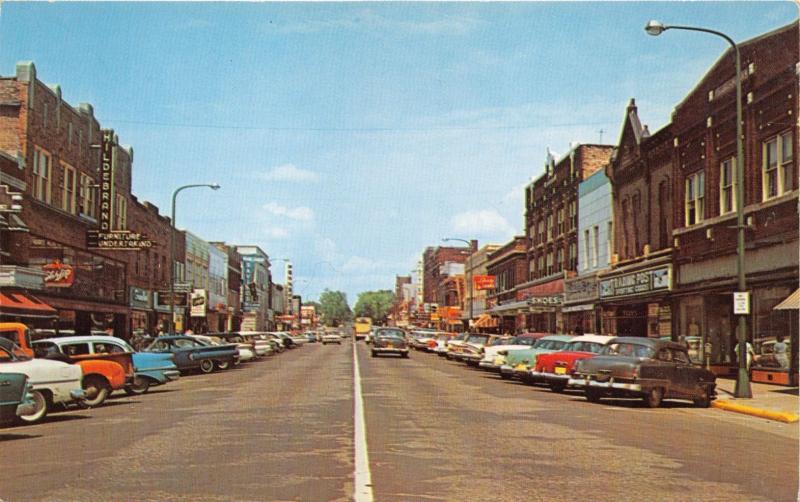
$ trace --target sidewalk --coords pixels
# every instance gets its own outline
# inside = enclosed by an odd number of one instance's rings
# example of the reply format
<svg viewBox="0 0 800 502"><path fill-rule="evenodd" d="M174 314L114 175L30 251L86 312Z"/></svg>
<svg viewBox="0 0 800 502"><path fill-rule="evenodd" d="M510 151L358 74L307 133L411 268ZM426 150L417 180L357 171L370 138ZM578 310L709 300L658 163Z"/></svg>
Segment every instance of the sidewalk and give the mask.
<svg viewBox="0 0 800 502"><path fill-rule="evenodd" d="M736 383L735 379L719 378L716 380L717 386L717 399L712 403L712 407L778 421L789 423L797 422L800 414L800 400L798 396L798 387L788 387L757 383L751 383L752 399L738 399L733 396Z"/></svg>

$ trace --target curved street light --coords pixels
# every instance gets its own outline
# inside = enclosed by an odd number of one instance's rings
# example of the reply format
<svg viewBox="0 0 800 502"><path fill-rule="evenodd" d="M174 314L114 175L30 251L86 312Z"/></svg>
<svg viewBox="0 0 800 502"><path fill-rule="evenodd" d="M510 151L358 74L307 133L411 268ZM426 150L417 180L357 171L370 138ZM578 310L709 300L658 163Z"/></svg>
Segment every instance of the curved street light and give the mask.
<svg viewBox="0 0 800 502"><path fill-rule="evenodd" d="M175 330L175 292L174 288L175 284L175 238L176 226L175 222L176 214L176 199L179 192L186 189L200 187L208 187L215 191L221 188L219 184L214 183L208 184L190 184L181 186L174 190L172 195L171 216L170 252L170 315L169 332L174 334Z"/></svg>
<svg viewBox="0 0 800 502"><path fill-rule="evenodd" d="M746 227L744 219L744 143L743 139L742 108L741 60L738 45L727 35L718 31L699 27L670 25L666 25L656 20L651 20L645 25L645 30L649 35L657 36L670 29L702 32L711 34L722 38L728 42L735 52L736 116L736 143L737 147L736 164L736 204L738 241L737 246L737 264L738 292L746 292L745 261L745 231ZM752 398L752 394L746 362L747 353L746 344L746 320L744 315L739 315L737 330L738 346L738 372L734 395L738 398Z"/></svg>
<svg viewBox="0 0 800 502"><path fill-rule="evenodd" d="M468 307L469 315L469 319L467 325L467 331L469 331L470 325L472 321L473 317L473 285L471 267L470 269L470 274L468 286L469 290L469 303ZM446 237L441 240L444 242L453 241L457 241L462 242L466 244L470 250L470 265L472 265L471 257L473 253L472 242L465 239L457 238L452 238ZM465 279L466 277L466 269L465 271Z"/></svg>

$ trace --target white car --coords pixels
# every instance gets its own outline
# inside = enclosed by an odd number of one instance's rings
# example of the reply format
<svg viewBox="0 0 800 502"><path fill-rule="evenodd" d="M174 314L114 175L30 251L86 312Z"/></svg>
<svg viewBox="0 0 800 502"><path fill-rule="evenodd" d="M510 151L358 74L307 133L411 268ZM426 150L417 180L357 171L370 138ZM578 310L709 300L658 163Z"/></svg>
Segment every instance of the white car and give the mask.
<svg viewBox="0 0 800 502"><path fill-rule="evenodd" d="M86 396L82 386L82 371L80 366L59 361L44 359L33 359L29 357L18 347L11 342L3 339L4 343L0 344L0 353L4 362L0 363L0 373L22 373L28 376L28 383L31 388L30 393L35 405L31 413L18 416L22 421L28 423L34 423L43 419L54 404L66 404L80 401Z"/></svg>
<svg viewBox="0 0 800 502"><path fill-rule="evenodd" d="M505 356L509 350L513 350L530 348L536 340L535 336L523 335L507 339L501 344L496 344L485 348L483 357L479 363L479 367L487 370L500 372L500 367L505 363Z"/></svg>
<svg viewBox="0 0 800 502"><path fill-rule="evenodd" d="M241 331L237 333L245 340L254 344L254 349L257 356L260 357L273 353L273 345L270 341L269 335L267 333L247 331Z"/></svg>
<svg viewBox="0 0 800 502"><path fill-rule="evenodd" d="M337 333L333 332L328 332L323 335L321 340L322 344L326 344L331 343L341 344L342 340L341 336Z"/></svg>

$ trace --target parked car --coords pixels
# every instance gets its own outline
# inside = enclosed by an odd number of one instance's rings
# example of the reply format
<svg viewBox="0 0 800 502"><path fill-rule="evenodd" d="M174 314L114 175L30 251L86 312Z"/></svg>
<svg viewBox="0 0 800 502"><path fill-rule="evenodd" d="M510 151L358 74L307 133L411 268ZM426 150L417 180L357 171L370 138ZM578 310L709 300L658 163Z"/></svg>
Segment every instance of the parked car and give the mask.
<svg viewBox="0 0 800 502"><path fill-rule="evenodd" d="M534 344L537 338L528 334L524 334L509 338L499 338L497 343L485 348L483 357L479 363L479 367L491 371L499 372L501 367L506 361L505 357L509 350L517 350L529 348Z"/></svg>
<svg viewBox="0 0 800 502"><path fill-rule="evenodd" d="M574 366L577 361L591 358L597 355L608 342L615 337L588 334L586 335L578 336L569 341L562 350L545 354L541 354L537 357L535 366L531 373L532 381L545 383L555 392L562 392L568 385L568 381L574 371Z"/></svg>
<svg viewBox="0 0 800 502"><path fill-rule="evenodd" d="M0 347L0 427L12 424L22 415L29 415L35 411L36 407L32 393L32 385L28 383L28 375L23 372L17 373L13 370L23 370L19 366L14 364L17 360L12 350Z"/></svg>
<svg viewBox="0 0 800 502"><path fill-rule="evenodd" d="M32 349L36 352L36 357L54 359L75 364L81 367L83 374L82 384L85 391L85 397L82 403L87 406L94 407L102 405L109 395L114 391L129 388L135 384L135 372L132 351L116 352L106 351L102 353L93 352L87 339L92 340L93 336L72 336L44 339L34 341Z"/></svg>
<svg viewBox="0 0 800 502"><path fill-rule="evenodd" d="M238 362L245 362L253 360L257 357L255 349L255 342L246 339L237 333L208 333L208 336L212 336L219 339L219 344L232 344L237 346L238 354ZM216 363L219 369L227 369L227 362L224 361Z"/></svg>
<svg viewBox="0 0 800 502"><path fill-rule="evenodd" d="M610 341L595 358L577 361L573 377L568 380L568 384L584 389L586 399L595 403L604 397L641 397L649 407L659 407L663 399L689 399L698 407L707 407L716 397L715 374L691 363L686 346L675 342L639 337L617 337Z"/></svg>
<svg viewBox="0 0 800 502"><path fill-rule="evenodd" d="M439 334L439 332L432 330L415 330L410 333L408 341L410 346L416 350L425 351L431 351L430 343L435 341Z"/></svg>
<svg viewBox="0 0 800 502"><path fill-rule="evenodd" d="M467 338L469 337L470 333L466 332L466 333L459 334L453 337L448 341L446 343L446 347L445 356L448 360L453 359L455 353L459 351L461 346L465 343Z"/></svg>
<svg viewBox="0 0 800 502"><path fill-rule="evenodd" d="M271 339L271 338L266 332L244 331L239 331L238 333L244 340L253 342L253 344L256 356L261 357L266 355L270 355L277 352L278 342Z"/></svg>
<svg viewBox="0 0 800 502"><path fill-rule="evenodd" d="M322 336L321 343L324 345L331 343L342 344L342 337L337 332L331 331L327 331Z"/></svg>
<svg viewBox="0 0 800 502"><path fill-rule="evenodd" d="M444 357L447 352L447 343L453 336L447 333L440 333L435 339L435 346L430 350L439 356Z"/></svg>
<svg viewBox="0 0 800 502"><path fill-rule="evenodd" d="M172 354L179 371L184 372L197 369L204 373L211 373L221 363L235 364L238 357L238 351L235 344L217 345L208 345L190 336L184 335L158 336L145 351L152 353Z"/></svg>
<svg viewBox="0 0 800 502"><path fill-rule="evenodd" d="M19 418L23 423L33 423L42 421L55 404L65 404L78 403L86 396L82 386L83 373L79 366L63 362L43 359L34 359L29 356L18 346L8 339L0 338L0 373L21 373L26 375L28 380L30 399L33 405L22 409Z"/></svg>
<svg viewBox="0 0 800 502"><path fill-rule="evenodd" d="M573 336L565 335L551 335L540 338L531 347L526 349L510 350L506 357L506 364L502 365L500 369L502 378L506 379L515 377L527 382L530 382L530 371L534 366L538 355L543 353L554 352L562 349Z"/></svg>
<svg viewBox="0 0 800 502"><path fill-rule="evenodd" d="M461 346L459 351L455 354L455 358L462 361L471 366L477 367L484 354L485 347L493 345L498 340L502 338L497 335L484 334L480 333L476 333L470 335Z"/></svg>
<svg viewBox="0 0 800 502"><path fill-rule="evenodd" d="M404 358L409 358L409 347L403 331L397 328L377 328L373 335L371 354L373 358L383 354L397 354Z"/></svg>
<svg viewBox="0 0 800 502"><path fill-rule="evenodd" d="M53 349L63 354L99 355L110 354L132 354L134 378L123 386L123 390L130 395L137 395L146 393L150 386L159 385L178 379L180 375L172 355L137 352L125 341L119 338L105 335L99 336L78 336L41 340L34 342L34 349L37 357L47 357L49 350Z"/></svg>

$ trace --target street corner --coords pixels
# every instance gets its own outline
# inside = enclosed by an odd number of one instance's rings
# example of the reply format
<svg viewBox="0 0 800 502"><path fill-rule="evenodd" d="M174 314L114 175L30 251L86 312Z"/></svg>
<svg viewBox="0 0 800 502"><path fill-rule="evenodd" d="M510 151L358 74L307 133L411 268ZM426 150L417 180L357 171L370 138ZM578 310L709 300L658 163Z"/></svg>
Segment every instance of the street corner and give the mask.
<svg viewBox="0 0 800 502"><path fill-rule="evenodd" d="M711 407L726 411L734 412L786 423L796 423L800 418L797 414L792 412L771 410L742 404L726 400L719 400L712 402Z"/></svg>

